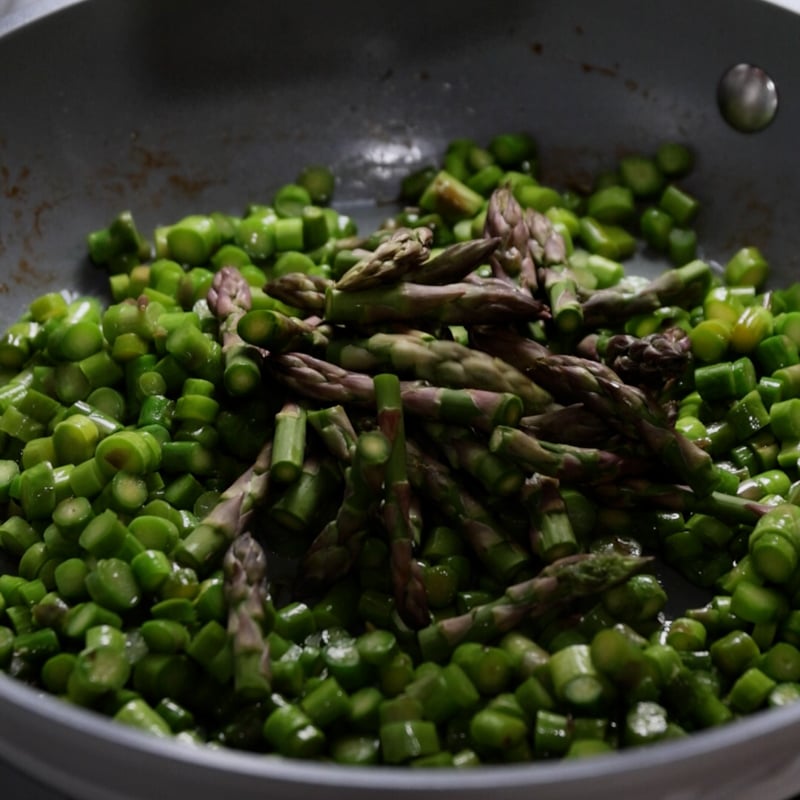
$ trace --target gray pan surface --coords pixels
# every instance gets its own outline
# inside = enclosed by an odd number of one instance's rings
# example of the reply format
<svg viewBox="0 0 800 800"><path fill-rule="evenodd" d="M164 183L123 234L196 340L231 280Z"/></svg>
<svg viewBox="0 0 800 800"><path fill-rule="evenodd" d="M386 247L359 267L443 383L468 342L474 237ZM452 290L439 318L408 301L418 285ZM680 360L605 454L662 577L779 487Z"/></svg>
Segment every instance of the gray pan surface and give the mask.
<svg viewBox="0 0 800 800"><path fill-rule="evenodd" d="M500 131L528 130L539 142L545 179L562 184L581 181L627 151L649 151L666 138L690 141L699 155L691 185L705 200L699 231L710 259L723 260L744 243L764 248L784 284L800 273L800 188L794 154L800 122L800 18L776 6L747 0L674 0L670 4L617 0L508 0L501 5L463 0L365 7L357 2L276 4L244 0L216 3L194 0L88 0L79 3L31 2L0 22L0 325L11 323L27 301L43 291L67 288L98 292L103 278L85 262L84 233L105 225L118 210L131 208L144 231L193 211L241 211L246 203L263 201L309 161L328 163L339 177L335 204L369 226L392 210L397 182L409 169L435 159L450 138L467 135L481 141ZM153 740L34 692L0 675L0 757L76 798L266 798L478 798L490 792L509 799L647 796L654 798L785 798L800 790L800 707L768 712L683 741L583 762L483 769L465 773L346 769L201 749ZM717 83L727 68L743 61L763 66L779 86L780 108L773 124L758 134L739 134L722 121L715 102Z"/></svg>

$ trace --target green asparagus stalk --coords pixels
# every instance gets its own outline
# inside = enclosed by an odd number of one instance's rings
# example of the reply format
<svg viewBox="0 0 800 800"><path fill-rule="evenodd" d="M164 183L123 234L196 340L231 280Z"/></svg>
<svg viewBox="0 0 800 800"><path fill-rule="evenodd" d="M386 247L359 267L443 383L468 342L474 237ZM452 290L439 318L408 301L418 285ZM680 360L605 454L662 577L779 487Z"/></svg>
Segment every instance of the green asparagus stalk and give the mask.
<svg viewBox="0 0 800 800"><path fill-rule="evenodd" d="M657 508L668 511L707 514L728 522L752 525L772 507L769 505L735 495L730 495L715 491L701 497L685 486L640 479L629 478L621 481L586 487L599 502L610 507L623 508Z"/></svg>
<svg viewBox="0 0 800 800"><path fill-rule="evenodd" d="M476 556L496 579L504 583L515 580L530 569L530 556L516 541L510 538L482 504L461 486L449 468L413 443L407 440L408 470L409 479L414 489L427 497L461 534L469 544Z"/></svg>
<svg viewBox="0 0 800 800"><path fill-rule="evenodd" d="M396 608L405 622L412 627L421 627L429 621L428 605L422 569L413 553L419 545L421 536L421 521L408 478L406 440L400 382L396 375L389 373L381 373L374 378L378 425L391 444L391 453L386 469L384 492L383 517L389 543L390 569Z"/></svg>
<svg viewBox="0 0 800 800"><path fill-rule="evenodd" d="M527 481L522 493L526 506L530 509L531 519L530 535L532 550L547 563L551 563L559 559L573 555L578 551L579 545L567 509L566 503L562 495L559 481L554 478L537 475Z"/></svg>
<svg viewBox="0 0 800 800"><path fill-rule="evenodd" d="M353 323L363 325L385 322L419 320L435 321L446 324L467 324L541 319L548 317L548 309L541 301L501 280L485 279L448 284L443 286L406 282L346 293L335 287L329 287L325 295L324 318L330 323Z"/></svg>
<svg viewBox="0 0 800 800"><path fill-rule="evenodd" d="M714 490L720 480L711 456L664 421L663 409L655 409L641 389L624 383L615 372L603 364L575 356L552 354L543 358L539 345L530 347L527 340L510 331L495 330L490 336L480 335L475 336L476 345L516 365L536 382L552 393L556 398L568 403L579 401L613 425L618 426L633 440L640 438L653 454L669 467L698 494L705 495Z"/></svg>
<svg viewBox="0 0 800 800"><path fill-rule="evenodd" d="M269 519L291 533L305 535L312 531L324 515L340 490L341 482L341 472L335 462L328 456L319 457L313 453L307 453L300 474L271 505L266 512Z"/></svg>
<svg viewBox="0 0 800 800"><path fill-rule="evenodd" d="M673 305L689 309L701 302L710 287L712 276L711 268L707 263L700 260L694 260L682 266L666 271L651 281L639 291L626 293L618 288L603 289L592 292L582 303L585 324L590 327L598 327L616 324L636 315L650 313L661 307Z"/></svg>
<svg viewBox="0 0 800 800"><path fill-rule="evenodd" d="M516 425L522 415L522 400L515 394L474 389L454 389L402 381L401 386L403 407L409 413L430 419L469 425L488 430L498 424ZM304 396L325 402L344 405L351 403L374 408L375 398L372 376L348 370L300 351L277 356L267 361L276 379Z"/></svg>
<svg viewBox="0 0 800 800"><path fill-rule="evenodd" d="M264 635L266 608L269 597L267 578L267 560L263 549L251 535L245 532L236 537L229 547L223 559L224 592L228 607L228 632L232 646L234 662L234 692L243 700L254 701L266 698L271 693L271 670L269 654L269 645Z"/></svg>
<svg viewBox="0 0 800 800"><path fill-rule="evenodd" d="M318 409L313 409L307 412L307 421L320 437L330 453L342 463L349 464L352 460L353 454L358 436L346 411L342 404Z"/></svg>
<svg viewBox="0 0 800 800"><path fill-rule="evenodd" d="M238 333L245 342L273 353L278 353L298 349L318 349L326 346L331 333L329 327L323 324L319 317L311 317L303 318L290 316L279 311L270 309L257 309L248 312L241 317L238 326Z"/></svg>
<svg viewBox="0 0 800 800"><path fill-rule="evenodd" d="M490 451L517 464L528 472L535 472L569 482L583 482L590 483L612 481L632 470L639 471L640 464L632 464L616 453L595 448L585 448L564 444L542 441L519 428L508 426L497 426L492 432L489 442Z"/></svg>
<svg viewBox="0 0 800 800"><path fill-rule="evenodd" d="M310 314L321 314L325 309L325 297L326 289L333 284L331 280L320 276L297 272L292 272L274 278L268 282L264 288L265 293L289 306L306 312Z"/></svg>
<svg viewBox="0 0 800 800"><path fill-rule="evenodd" d="M595 595L623 581L643 568L652 559L604 553L574 555L556 561L546 567L535 577L509 586L501 597L472 609L466 614L437 621L418 632L418 640L423 657L427 660L441 661L447 658L459 643L470 641L488 643L518 626L524 620L542 615L553 608L579 598Z"/></svg>
<svg viewBox="0 0 800 800"><path fill-rule="evenodd" d="M362 432L356 439L351 464L345 471L345 484L343 498L335 519L330 521L315 538L304 555L299 572L298 590L303 593L313 593L347 574L354 564L358 556L363 536L369 529L383 493L384 476L391 452L391 443L380 430Z"/></svg>
<svg viewBox="0 0 800 800"><path fill-rule="evenodd" d="M397 229L372 252L366 255L342 275L336 283L336 288L342 291L359 291L399 281L409 274L418 271L421 265L429 258L431 245L433 241L433 232L428 228L421 226L413 229L402 227Z"/></svg>
<svg viewBox="0 0 800 800"><path fill-rule="evenodd" d="M553 408L539 414L523 416L518 427L535 438L548 442L569 444L585 447L602 447L613 450L614 436L607 422L599 416L590 411L581 402L566 406Z"/></svg>
<svg viewBox="0 0 800 800"><path fill-rule="evenodd" d="M446 458L452 470L462 470L477 480L491 496L506 497L515 495L523 485L525 477L521 469L510 460L502 458L491 452L486 442L480 439L468 428L431 422L425 424L425 430Z"/></svg>
<svg viewBox="0 0 800 800"><path fill-rule="evenodd" d="M450 245L421 265L419 269L412 274L405 276L404 280L412 278L415 283L429 285L442 285L462 281L473 272L487 260L500 243L500 237L489 237L460 242Z"/></svg>
<svg viewBox="0 0 800 800"><path fill-rule="evenodd" d="M219 321L224 366L223 379L226 388L230 394L240 396L251 392L261 383L261 363L262 359L260 351L243 340L238 331L239 322L250 309L251 297L249 284L235 267L223 266L214 276L211 287L207 294L208 306Z"/></svg>
<svg viewBox="0 0 800 800"><path fill-rule="evenodd" d="M544 287L549 299L552 317L557 329L563 334L572 334L579 330L583 324L583 311L578 295L577 283L571 271L564 265L544 267L542 273Z"/></svg>
<svg viewBox="0 0 800 800"><path fill-rule="evenodd" d="M272 442L268 441L263 447L254 463L223 491L217 503L201 521L178 545L175 552L175 560L200 572L208 572L218 565L220 558L229 544L248 528L253 514L258 505L266 498L269 487L269 467L271 462Z"/></svg>
<svg viewBox="0 0 800 800"><path fill-rule="evenodd" d="M306 433L306 411L298 404L292 401L287 401L276 415L270 472L272 478L283 484L291 483L297 479L301 473L305 455Z"/></svg>
<svg viewBox="0 0 800 800"><path fill-rule="evenodd" d="M346 369L357 369L365 371L391 370L400 374L410 374L415 378L435 385L453 388L469 388L516 394L522 400L525 413L532 414L541 412L551 404L552 398L520 371L506 362L478 350L467 347L454 341L399 333L377 333L365 339L338 339L331 342L326 354L328 359Z"/></svg>

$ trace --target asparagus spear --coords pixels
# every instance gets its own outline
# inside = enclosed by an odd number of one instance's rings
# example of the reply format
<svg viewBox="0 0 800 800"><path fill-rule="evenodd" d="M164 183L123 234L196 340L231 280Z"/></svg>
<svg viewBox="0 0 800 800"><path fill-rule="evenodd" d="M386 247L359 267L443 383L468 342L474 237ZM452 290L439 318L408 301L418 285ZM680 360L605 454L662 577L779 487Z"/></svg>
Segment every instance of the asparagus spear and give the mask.
<svg viewBox="0 0 800 800"><path fill-rule="evenodd" d="M467 428L430 422L425 425L426 431L445 456L451 468L464 471L479 481L490 496L507 497L515 494L523 485L525 477L522 471L512 461L499 457L490 451L487 444Z"/></svg>
<svg viewBox="0 0 800 800"><path fill-rule="evenodd" d="M235 267L223 266L214 276L207 297L208 306L219 321L222 349L225 366L223 376L225 387L231 395L243 395L252 391L260 384L261 378L260 364L262 359L260 351L243 340L238 331L239 322L251 307L251 296L249 284Z"/></svg>
<svg viewBox="0 0 800 800"><path fill-rule="evenodd" d="M310 314L319 314L325 310L325 291L332 284L331 280L323 277L299 272L293 272L284 274L269 281L264 288L265 293L291 307L303 310Z"/></svg>
<svg viewBox="0 0 800 800"><path fill-rule="evenodd" d="M519 423L520 429L537 438L548 442L569 444L585 447L602 447L613 450L614 437L606 420L589 410L582 403L576 403L566 406L553 408L538 414L524 416Z"/></svg>
<svg viewBox="0 0 800 800"><path fill-rule="evenodd" d="M402 401L406 411L426 418L471 425L486 430L498 424L516 424L522 415L522 402L516 394L475 389L452 389L413 382L401 382ZM351 403L374 408L375 396L372 377L366 374L347 370L305 353L295 352L280 355L270 359L268 363L276 379L304 396L331 403L345 405Z"/></svg>
<svg viewBox="0 0 800 800"><path fill-rule="evenodd" d="M563 237L558 232L550 219L544 214L532 208L526 208L524 214L524 218L532 239L538 247L534 246L532 250L535 262L541 266L562 265L566 263L567 258L566 245Z"/></svg>
<svg viewBox="0 0 800 800"><path fill-rule="evenodd" d="M525 413L531 414L540 412L550 405L552 398L515 367L482 351L467 347L455 341L397 333L377 333L365 339L335 339L326 350L328 359L347 369L374 370L391 370L400 374L411 373L416 379L451 388L468 388L515 393L522 400Z"/></svg>
<svg viewBox="0 0 800 800"><path fill-rule="evenodd" d="M488 237L454 243L445 248L439 253L427 261L416 271L410 276L404 276L404 281L412 277L415 283L429 285L441 285L461 281L487 260L500 243L500 237Z"/></svg>
<svg viewBox="0 0 800 800"><path fill-rule="evenodd" d="M593 328L617 323L636 315L650 313L663 306L673 305L690 308L701 302L711 284L712 273L709 265L701 260L694 260L682 266L666 271L651 281L639 291L626 293L617 288L597 290L591 293L582 303L585 324Z"/></svg>
<svg viewBox="0 0 800 800"><path fill-rule="evenodd" d="M389 373L381 373L374 378L378 425L391 444L391 453L386 468L384 492L383 518L390 546L390 570L396 608L405 622L412 627L421 627L429 621L428 605L422 569L414 556L414 550L419 544L421 536L421 521L408 478L405 428L404 424L400 382L396 375Z"/></svg>
<svg viewBox="0 0 800 800"><path fill-rule="evenodd" d="M353 323L364 325L382 322L420 320L436 321L446 324L464 324L518 320L533 320L548 317L548 311L545 305L530 295L500 280L481 279L448 284L443 286L405 282L347 293L331 285L325 293L324 318L331 323Z"/></svg>
<svg viewBox="0 0 800 800"><path fill-rule="evenodd" d="M572 526L565 501L561 493L560 482L555 478L537 475L527 480L522 493L526 505L530 511L532 524L529 532L532 550L547 563L575 554L578 550L579 544Z"/></svg>
<svg viewBox="0 0 800 800"><path fill-rule="evenodd" d="M709 454L672 427L665 421L662 410L654 408L644 393L636 387L624 383L615 372L603 364L575 356L552 354L543 358L539 345L529 346L529 341L508 330L496 330L490 336L478 335L474 338L478 346L516 365L536 382L565 402L581 401L590 409L624 431L632 439L641 438L643 443L697 493L703 495L712 492L719 482L717 470Z"/></svg>
<svg viewBox="0 0 800 800"><path fill-rule="evenodd" d="M490 260L496 277L517 276L519 285L534 293L542 283L541 275L554 265L562 267L565 275L566 249L563 238L555 229L551 221L544 215L532 208L523 209L514 196L510 186L501 186L494 191L489 200L484 231L485 235L500 237L501 243Z"/></svg>
<svg viewBox="0 0 800 800"><path fill-rule="evenodd" d="M348 464L352 461L353 454L358 436L344 406L336 405L319 409L313 409L307 412L307 421L319 435L331 454L343 463Z"/></svg>
<svg viewBox="0 0 800 800"><path fill-rule="evenodd" d="M208 571L214 568L228 544L247 529L255 509L266 497L269 486L269 467L271 462L272 442L270 441L263 446L254 463L223 491L216 505L186 537L182 539L175 551L175 557L178 562L199 571Z"/></svg>
<svg viewBox="0 0 800 800"><path fill-rule="evenodd" d="M291 483L297 479L301 473L305 455L307 414L305 409L297 403L290 400L286 402L276 414L270 470L272 479L284 484Z"/></svg>
<svg viewBox="0 0 800 800"><path fill-rule="evenodd" d="M677 326L641 337L624 334L606 335L595 333L584 338L577 346L577 354L605 363L627 383L657 388L661 388L670 380L682 377L691 367L692 361L691 342L685 331Z"/></svg>
<svg viewBox="0 0 800 800"><path fill-rule="evenodd" d="M484 236L499 238L500 243L490 257L490 264L496 277L508 280L517 279L522 286L534 293L539 285L533 251L535 244L525 219L523 210L509 187L499 187L490 195L484 227Z"/></svg>
<svg viewBox="0 0 800 800"><path fill-rule="evenodd" d="M342 291L359 291L395 282L416 271L428 259L433 238L433 232L428 228L422 226L412 229L404 227L398 228L372 252L368 254L343 274L336 283L336 288Z"/></svg>
<svg viewBox="0 0 800 800"><path fill-rule="evenodd" d="M544 287L549 299L552 317L557 329L563 333L568 334L574 333L580 329L583 323L583 310L578 297L577 283L571 271L564 264L545 267L541 270Z"/></svg>
<svg viewBox="0 0 800 800"><path fill-rule="evenodd" d="M270 695L271 689L271 670L269 654L269 645L264 636L264 625L269 594L267 579L267 560L263 549L249 533L245 532L237 536L230 545L223 559L224 592L228 607L228 632L232 645L234 660L234 690L239 697L248 701L260 700Z"/></svg>
<svg viewBox="0 0 800 800"><path fill-rule="evenodd" d="M490 451L517 464L526 471L539 473L566 481L591 483L611 481L628 472L641 470L641 464L631 463L616 453L595 448L584 448L565 444L542 441L520 429L509 426L497 426L492 432L489 442Z"/></svg>
<svg viewBox="0 0 800 800"><path fill-rule="evenodd" d="M652 559L604 553L572 555L558 560L549 565L533 578L508 586L503 595L492 601L475 607L465 614L437 621L418 632L418 641L424 659L439 661L446 659L459 643L467 641L487 643L519 625L523 620L538 616L557 606L578 598L595 595L623 581L643 568Z"/></svg>
<svg viewBox="0 0 800 800"><path fill-rule="evenodd" d="M730 495L715 491L700 497L685 486L640 479L630 478L626 480L586 487L598 501L610 507L625 508L659 508L664 510L707 514L732 523L752 525L772 507L737 495Z"/></svg>
<svg viewBox="0 0 800 800"><path fill-rule="evenodd" d="M314 316L303 318L290 316L274 309L257 309L245 313L238 322L238 333L245 342L273 353L285 352L297 349L317 349L325 347L331 334L330 328L322 323L321 318Z"/></svg>
<svg viewBox="0 0 800 800"><path fill-rule="evenodd" d="M493 576L504 583L515 579L530 568L529 554L516 542L509 537L481 504L460 485L449 468L413 443L407 440L408 470L409 480L415 489L426 496L465 538L478 558L482 561Z"/></svg>
<svg viewBox="0 0 800 800"><path fill-rule="evenodd" d="M368 530L371 518L376 511L382 492L386 466L391 454L391 444L382 431L365 431L356 438L351 465L345 470L345 485L343 499L335 519L330 521L314 539L303 558L299 572L298 589L304 593L312 593L340 578L350 570L358 555L363 534Z"/></svg>

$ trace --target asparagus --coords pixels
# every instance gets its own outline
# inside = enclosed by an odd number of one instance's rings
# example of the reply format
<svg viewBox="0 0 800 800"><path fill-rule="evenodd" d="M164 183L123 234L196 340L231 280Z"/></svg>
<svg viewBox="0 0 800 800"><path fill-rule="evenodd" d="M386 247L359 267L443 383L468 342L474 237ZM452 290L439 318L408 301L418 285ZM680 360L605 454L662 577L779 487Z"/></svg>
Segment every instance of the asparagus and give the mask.
<svg viewBox="0 0 800 800"><path fill-rule="evenodd" d="M516 627L525 620L542 615L553 608L579 598L595 595L623 581L643 568L652 559L605 553L601 554L579 554L560 559L547 566L533 578L508 586L503 594L496 599L475 607L465 614L440 620L419 631L417 636L423 658L442 662L462 642L475 642L488 643Z"/></svg>
<svg viewBox="0 0 800 800"><path fill-rule="evenodd" d="M477 557L497 580L506 583L517 578L531 567L529 554L515 541L510 538L482 505L460 485L449 468L408 440L407 447L409 480L415 489L426 496L435 506L467 540Z"/></svg>
<svg viewBox="0 0 800 800"><path fill-rule="evenodd" d="M301 474L305 453L307 413L297 402L287 401L276 414L270 470L271 477L276 481L284 484L293 483Z"/></svg>
<svg viewBox="0 0 800 800"><path fill-rule="evenodd" d="M486 261L501 242L500 237L486 237L453 244L445 248L439 253L424 263L412 276L415 283L429 285L441 285L461 281ZM403 277L404 281L408 279L408 275Z"/></svg>
<svg viewBox="0 0 800 800"><path fill-rule="evenodd" d="M577 354L605 363L627 383L657 388L663 387L668 381L684 376L691 367L692 361L691 342L685 331L677 326L641 337L624 334L606 335L595 333L584 338L577 346Z"/></svg>
<svg viewBox="0 0 800 800"><path fill-rule="evenodd" d="M557 231L549 218L532 208L526 208L524 214L524 221L531 238L530 247L534 261L538 268L539 282L543 286L549 301L553 320L560 331L567 333L572 333L579 329L583 323L583 312L579 298L577 281L566 263L567 259L566 246L563 238Z"/></svg>
<svg viewBox="0 0 800 800"><path fill-rule="evenodd" d="M232 645L234 664L234 691L241 698L248 701L260 700L269 696L271 692L271 670L269 654L269 645L264 636L264 626L269 595L267 580L267 560L263 549L249 533L245 532L237 536L230 545L223 559L224 593L228 608L228 632Z"/></svg>
<svg viewBox="0 0 800 800"><path fill-rule="evenodd" d="M505 392L495 392L476 389L453 389L403 381L401 385L402 402L405 410L418 416L488 429L498 424L516 424L522 415L522 402L517 395ZM372 407L376 401L372 377L366 374L347 370L305 353L295 352L276 356L268 361L276 379L304 396L325 402L346 405L351 403Z"/></svg>
<svg viewBox="0 0 800 800"><path fill-rule="evenodd" d="M395 282L416 271L428 259L433 238L433 232L428 228L421 226L413 229L402 227L397 229L371 253L367 254L341 276L335 285L340 291L359 291Z"/></svg>
<svg viewBox="0 0 800 800"><path fill-rule="evenodd" d="M712 278L711 270L708 264L699 260L694 260L682 266L666 271L636 292L625 293L618 288L612 288L593 291L582 303L585 325L592 327L599 327L621 322L635 315L651 313L663 306L675 305L690 309L701 302L710 286Z"/></svg>
<svg viewBox="0 0 800 800"><path fill-rule="evenodd" d="M490 257L490 263L494 275L499 278L509 280L516 278L521 286L535 293L538 286L538 281L533 251L536 245L524 216L523 210L509 187L500 187L490 195L484 227L484 236L499 238L500 243Z"/></svg>
<svg viewBox="0 0 800 800"><path fill-rule="evenodd" d="M419 544L421 536L421 522L408 478L405 428L404 424L400 382L395 374L383 373L374 378L378 425L391 444L391 452L386 468L384 492L383 518L390 546L390 570L396 608L405 622L412 627L421 627L429 621L428 605L422 569L414 556L414 550Z"/></svg>
<svg viewBox="0 0 800 800"><path fill-rule="evenodd" d="M331 454L340 461L346 464L351 463L358 436L346 411L342 405L336 405L319 409L313 409L307 412L307 421L316 431Z"/></svg>
<svg viewBox="0 0 800 800"><path fill-rule="evenodd" d="M365 431L356 438L351 465L345 470L345 485L343 498L335 519L330 521L314 539L303 557L299 573L298 590L304 593L312 593L342 577L351 569L358 555L363 534L367 531L381 496L386 466L391 454L391 444L382 431Z"/></svg>
<svg viewBox="0 0 800 800"><path fill-rule="evenodd" d="M571 271L564 265L546 267L542 271L544 287L549 299L553 321L561 333L571 334L580 329L583 323L583 311L578 296L577 282Z"/></svg>
<svg viewBox="0 0 800 800"><path fill-rule="evenodd" d="M330 323L353 323L361 325L395 321L426 320L449 324L466 324L518 320L533 320L548 317L548 310L544 304L530 295L502 281L487 279L451 283L443 286L405 282L347 293L331 285L325 293L324 318Z"/></svg>
<svg viewBox="0 0 800 800"><path fill-rule="evenodd" d="M323 324L319 317L313 316L304 318L292 316L273 309L257 309L243 314L238 325L238 333L245 342L273 353L285 352L297 349L317 349L325 347L331 334L329 327Z"/></svg>
<svg viewBox="0 0 800 800"><path fill-rule="evenodd" d="M207 297L208 306L219 321L222 350L225 365L223 378L226 389L233 395L243 395L252 391L260 384L261 378L260 366L261 354L259 350L244 341L238 331L239 322L251 307L251 296L249 284L235 267L223 266L214 276Z"/></svg>
<svg viewBox="0 0 800 800"><path fill-rule="evenodd" d="M192 531L180 542L175 552L175 557L178 562L199 571L211 570L228 545L248 527L255 509L266 497L269 486L269 467L271 462L272 442L268 441L263 446L254 463L223 491L217 503Z"/></svg>
<svg viewBox="0 0 800 800"><path fill-rule="evenodd" d="M535 293L543 281L554 309L566 303L567 297L564 291L564 281L567 276L572 283L570 295L574 295L575 290L574 281L564 267L566 260L566 247L563 239L546 216L531 208L523 209L508 186L500 186L490 196L484 229L485 236L497 236L502 241L490 260L494 273L498 277L515 276L521 286ZM555 273L549 276L550 268L556 265L562 268L557 282ZM577 306L577 299L571 296L570 305ZM554 294L562 299L556 303L552 302ZM554 282L557 286L552 290Z"/></svg>
<svg viewBox="0 0 800 800"><path fill-rule="evenodd" d="M264 288L265 293L291 307L300 309L310 314L318 314L323 312L325 308L325 291L332 284L332 280L319 276L297 272L284 274L269 281Z"/></svg>
<svg viewBox="0 0 800 800"><path fill-rule="evenodd" d="M641 438L642 442L698 494L703 495L712 492L719 482L718 473L710 455L673 428L664 419L663 410L654 408L644 393L636 387L625 384L613 370L603 364L571 355L550 355L543 358L539 345L530 346L526 340L512 332L497 330L489 336L481 335L476 338L481 348L516 365L556 397L568 402L581 401L590 409L624 431L632 439Z"/></svg>
<svg viewBox="0 0 800 800"><path fill-rule="evenodd" d="M525 504L530 510L532 524L529 532L532 550L547 563L575 554L578 550L579 544L572 526L565 501L561 493L560 483L557 479L545 476L537 475L527 481L522 492Z"/></svg>
<svg viewBox="0 0 800 800"><path fill-rule="evenodd" d="M464 471L476 479L491 496L506 497L514 495L523 485L525 477L519 467L509 460L499 457L490 451L488 445L467 428L430 422L425 425L426 431L444 455L452 469Z"/></svg>
<svg viewBox="0 0 800 800"><path fill-rule="evenodd" d="M542 441L518 428L500 425L494 429L489 440L490 451L517 464L526 471L539 473L570 482L585 482L590 483L612 481L627 473L640 470L641 464L632 463L616 453L595 448L585 448L565 444Z"/></svg>
<svg viewBox="0 0 800 800"><path fill-rule="evenodd" d="M532 249L534 259L537 264L544 266L561 265L565 264L567 259L566 244L563 237L558 232L550 219L544 214L532 208L526 208L524 214L524 218L532 239L535 244Z"/></svg>
<svg viewBox="0 0 800 800"><path fill-rule="evenodd" d="M525 413L532 414L540 412L550 405L552 398L519 370L500 359L450 340L395 333L377 333L365 339L334 340L327 349L327 358L347 369L358 369L370 371L390 369L401 374L410 373L417 379L441 386L456 388L471 388L499 392L510 392L520 397Z"/></svg>
<svg viewBox="0 0 800 800"><path fill-rule="evenodd" d="M520 429L541 440L557 443L563 443L586 447L596 447L603 446L607 449L613 449L613 435L606 420L589 410L582 403L576 403L566 406L553 408L539 414L523 416L519 423Z"/></svg>
<svg viewBox="0 0 800 800"><path fill-rule="evenodd" d="M595 485L587 488L597 500L609 507L618 508L657 508L670 511L707 514L732 523L752 525L772 507L769 505L735 495L730 495L714 491L705 496L699 496L685 486L674 484L656 482L646 479L629 478L622 481Z"/></svg>

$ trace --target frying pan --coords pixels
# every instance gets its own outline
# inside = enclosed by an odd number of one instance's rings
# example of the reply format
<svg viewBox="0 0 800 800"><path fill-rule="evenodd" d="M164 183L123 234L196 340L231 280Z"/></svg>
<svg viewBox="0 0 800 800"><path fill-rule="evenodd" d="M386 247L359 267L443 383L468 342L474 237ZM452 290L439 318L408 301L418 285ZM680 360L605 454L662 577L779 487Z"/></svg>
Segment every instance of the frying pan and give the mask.
<svg viewBox="0 0 800 800"><path fill-rule="evenodd" d="M688 187L704 199L699 231L707 258L723 260L747 243L767 253L780 284L795 279L800 259L800 183L794 157L800 122L800 18L782 7L753 0L674 0L665 4L632 0L506 0L501 4L456 0L367 6L350 0L276 4L245 0L216 3L199 0L46 0L28 3L0 22L0 325L9 324L35 295L64 287L99 292L103 279L85 260L85 232L104 226L117 211L130 207L143 231L201 209L239 213L247 203L262 201L310 161L330 164L338 177L335 203L367 227L391 213L398 180L413 167L436 161L449 139L466 135L483 142L497 132L529 130L539 142L544 180L577 185L627 152L650 152L665 139L690 142L697 152L697 167ZM560 800L646 795L651 798L786 798L800 790L800 706L773 710L679 741L577 762L484 768L461 772L341 768L159 741L48 697L0 675L0 757L75 798L114 800L178 796L195 800L225 796L249 798L479 798L491 793L514 800L535 796ZM744 133L725 122L716 103L719 80L740 62L763 68L778 88L779 112L759 133Z"/></svg>

